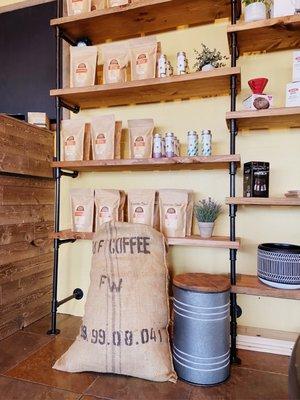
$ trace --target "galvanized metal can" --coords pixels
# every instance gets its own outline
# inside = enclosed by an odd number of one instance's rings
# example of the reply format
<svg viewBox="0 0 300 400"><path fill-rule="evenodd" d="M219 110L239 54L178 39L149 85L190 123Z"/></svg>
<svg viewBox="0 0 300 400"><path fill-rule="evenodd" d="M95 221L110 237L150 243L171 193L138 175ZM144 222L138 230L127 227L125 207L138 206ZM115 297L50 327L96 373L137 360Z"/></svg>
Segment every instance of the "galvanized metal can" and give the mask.
<svg viewBox="0 0 300 400"><path fill-rule="evenodd" d="M160 134L158 133L156 134L155 135L153 141L153 158L161 158L162 156L162 139Z"/></svg>
<svg viewBox="0 0 300 400"><path fill-rule="evenodd" d="M170 132L169 131L166 135L165 139L166 153L166 157L169 158L174 157L175 155L175 146L174 137L174 133Z"/></svg>
<svg viewBox="0 0 300 400"><path fill-rule="evenodd" d="M182 51L177 53L177 73L178 75L187 74L188 61L187 60L186 53Z"/></svg>
<svg viewBox="0 0 300 400"><path fill-rule="evenodd" d="M198 156L199 150L199 142L198 135L196 131L189 131L187 135L188 149L188 156Z"/></svg>
<svg viewBox="0 0 300 400"><path fill-rule="evenodd" d="M204 287L198 289L194 285L190 276L186 288L179 287L175 277L173 286L174 300L174 321L173 352L174 366L179 378L198 385L214 385L224 381L230 376L230 287L229 283L220 293L217 289L212 287L212 292ZM203 275L201 274L187 274L190 275Z"/></svg>
<svg viewBox="0 0 300 400"><path fill-rule="evenodd" d="M158 77L166 77L167 75L167 68L168 64L167 57L163 54L159 57L158 62Z"/></svg>
<svg viewBox="0 0 300 400"><path fill-rule="evenodd" d="M203 130L201 135L202 151L202 155L205 156L211 156L212 154L212 135L210 130Z"/></svg>

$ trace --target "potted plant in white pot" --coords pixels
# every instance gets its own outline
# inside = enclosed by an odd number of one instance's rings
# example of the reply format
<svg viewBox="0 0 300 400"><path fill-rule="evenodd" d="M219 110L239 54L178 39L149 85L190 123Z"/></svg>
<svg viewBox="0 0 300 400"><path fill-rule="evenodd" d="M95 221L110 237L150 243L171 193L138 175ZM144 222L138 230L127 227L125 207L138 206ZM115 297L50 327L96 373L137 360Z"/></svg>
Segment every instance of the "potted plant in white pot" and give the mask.
<svg viewBox="0 0 300 400"><path fill-rule="evenodd" d="M242 0L242 2L245 6L244 15L245 22L250 22L267 19L267 12L269 9L270 5L270 1L268 0Z"/></svg>
<svg viewBox="0 0 300 400"><path fill-rule="evenodd" d="M198 223L201 238L208 238L212 237L213 230L214 228L215 222L222 210L222 206L210 198L208 200L204 199L198 202L194 207L194 213Z"/></svg>
<svg viewBox="0 0 300 400"><path fill-rule="evenodd" d="M201 46L202 46L202 50L201 51L195 50L194 51L196 55L196 62L194 66L197 72L198 71L208 71L216 68L225 67L226 65L223 61L223 60L227 60L229 58L227 56L223 56L220 51L215 50L210 50L206 45L202 43Z"/></svg>

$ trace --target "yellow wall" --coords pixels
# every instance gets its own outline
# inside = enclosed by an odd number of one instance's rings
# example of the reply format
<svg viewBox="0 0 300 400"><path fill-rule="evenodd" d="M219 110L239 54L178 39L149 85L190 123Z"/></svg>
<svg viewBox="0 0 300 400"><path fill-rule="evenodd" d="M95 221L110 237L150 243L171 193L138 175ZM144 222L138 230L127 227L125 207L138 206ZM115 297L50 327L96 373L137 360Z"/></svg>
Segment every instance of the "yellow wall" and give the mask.
<svg viewBox="0 0 300 400"><path fill-rule="evenodd" d="M82 112L80 116L89 116L95 114L115 113L117 119L121 119L126 123L127 119L153 117L156 123L157 131L163 132L173 130L183 143L186 141L186 132L191 129L199 130L206 128L213 130L214 154L227 154L229 146L229 136L225 121L225 113L229 108L229 97L218 98L135 106ZM229 177L227 171L200 171L187 172L152 172L95 174L82 175L78 180L65 180L62 193L63 200L62 217L63 227L70 227L70 216L68 198L68 192L71 187L115 188L126 189L138 187L151 188L186 188L194 190L196 199L211 196L223 203L229 192ZM281 130L275 131L248 132L239 136L237 140L237 152L242 155L242 162L253 160L269 161L271 165L271 195L280 196L287 190L300 187L299 130ZM256 252L258 243L273 241L299 243L299 230L300 210L296 208L249 208L239 208L237 216L237 233L242 239L242 249L238 253L238 271L242 273L256 274ZM243 316L238 322L243 325L291 331L300 331L299 303L295 301L239 296L238 300L243 309ZM238 100L238 108L241 109L241 100L249 94L247 82L250 78L265 76L271 80L267 91L275 96L275 106L284 106L286 82L291 81L291 68L292 52L287 51L274 54L242 57L238 63L242 68L242 92ZM226 21L214 25L177 31L158 35L164 53L175 63L176 53L181 50L186 50L193 67L193 48L199 48L202 41L211 47L216 47L228 54L228 48L226 36ZM87 292L89 277L91 244L86 241L62 248L60 263L60 297L67 296L77 285ZM176 247L171 250L170 259L174 273L203 271L212 273L227 272L229 268L228 251L221 249L189 248ZM225 235L229 233L228 210L225 205L222 217L218 220L215 233ZM84 303L72 301L63 307L60 311L82 315ZM240 169L238 176L237 194L242 195L242 178Z"/></svg>
<svg viewBox="0 0 300 400"><path fill-rule="evenodd" d="M183 143L186 141L186 132L191 129L212 129L214 145L214 154L225 154L229 152L229 136L225 121L225 113L229 110L230 102L229 96L216 98L116 108L81 112L79 117L97 114L115 113L117 119L123 120L125 125L130 118L154 118L158 131L162 132L173 130ZM73 187L127 189L136 187L153 188L186 188L194 190L196 199L211 196L222 203L229 194L229 178L228 171L205 171L182 172L93 173L85 174L74 180L63 178L62 191L62 228L70 228L69 189ZM237 139L237 153L241 154L243 163L252 160L269 161L271 165L270 191L272 196L282 196L287 189L300 189L299 129L287 130L281 129L276 131L247 132L239 135ZM238 271L242 273L256 274L256 253L258 244L264 242L282 242L299 243L300 208L252 207L240 207L237 216L237 233L242 239L242 247L238 254ZM292 51L287 51L272 54L241 57L238 63L242 68L242 91L238 99L238 109L241 109L241 102L249 93L247 82L250 78L265 76L270 80L267 91L275 96L275 106L283 106L285 99L285 85L292 80ZM238 322L243 325L290 331L300 331L300 313L299 302L255 297L238 296L238 300L243 309L243 316ZM199 48L202 41L210 47L216 47L228 55L226 31L227 20L214 25L180 30L158 35L163 51L175 65L176 53L182 50L187 51L191 68L193 65L193 48ZM59 299L69 295L75 287L81 287L86 294L88 288L91 252L91 242L78 242L72 245L62 246L60 254ZM174 272L207 272L216 273L229 271L229 251L221 249L191 248L176 247L170 250L170 260ZM215 235L229 235L228 207L224 206L223 213L217 223ZM62 307L60 311L82 316L85 301L71 301ZM237 181L237 194L242 196L242 170L239 170Z"/></svg>

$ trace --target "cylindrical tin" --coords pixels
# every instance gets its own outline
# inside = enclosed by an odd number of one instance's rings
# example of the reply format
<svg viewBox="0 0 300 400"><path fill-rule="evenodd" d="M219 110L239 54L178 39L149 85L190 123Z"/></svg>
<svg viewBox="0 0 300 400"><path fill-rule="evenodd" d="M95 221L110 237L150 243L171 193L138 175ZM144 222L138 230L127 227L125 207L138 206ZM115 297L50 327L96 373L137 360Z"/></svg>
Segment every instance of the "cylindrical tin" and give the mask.
<svg viewBox="0 0 300 400"><path fill-rule="evenodd" d="M203 385L214 385L225 381L230 374L230 285L222 292L215 292L192 290L186 288L178 287L175 278L173 287L174 299L174 323L173 352L174 366L179 378L194 384ZM204 275L202 274L188 274L191 275ZM215 276L212 275L212 283Z"/></svg>
<svg viewBox="0 0 300 400"><path fill-rule="evenodd" d="M158 133L156 134L155 135L153 141L153 158L161 158L162 156L162 139L160 134Z"/></svg>
<svg viewBox="0 0 300 400"><path fill-rule="evenodd" d="M196 131L189 131L187 135L188 147L188 156L198 156L199 148L199 146L198 135Z"/></svg>
<svg viewBox="0 0 300 400"><path fill-rule="evenodd" d="M176 144L177 144L177 148L176 153L179 158L180 156L180 142L178 138Z"/></svg>
<svg viewBox="0 0 300 400"><path fill-rule="evenodd" d="M175 135L174 140L174 154L176 157L179 156L179 141L177 137Z"/></svg>
<svg viewBox="0 0 300 400"><path fill-rule="evenodd" d="M174 70L170 62L171 61L167 61L167 76L173 76L174 72Z"/></svg>
<svg viewBox="0 0 300 400"><path fill-rule="evenodd" d="M267 243L258 245L258 277L264 284L281 289L300 289L300 246L288 244L270 243Z"/></svg>
<svg viewBox="0 0 300 400"><path fill-rule="evenodd" d="M166 149L165 138L163 138L161 139L162 145L162 157L166 157Z"/></svg>
<svg viewBox="0 0 300 400"><path fill-rule="evenodd" d="M167 68L168 62L166 56L163 54L159 57L158 62L158 77L166 77L167 75Z"/></svg>
<svg viewBox="0 0 300 400"><path fill-rule="evenodd" d="M186 53L182 51L177 53L177 74L179 75L186 74L187 72L187 68L188 64L187 60Z"/></svg>
<svg viewBox="0 0 300 400"><path fill-rule="evenodd" d="M203 130L201 135L202 147L202 155L205 156L211 156L212 154L212 135L210 130Z"/></svg>
<svg viewBox="0 0 300 400"><path fill-rule="evenodd" d="M166 156L167 158L171 158L174 157L175 153L175 152L174 133L170 132L169 131L166 135L165 140L166 152Z"/></svg>

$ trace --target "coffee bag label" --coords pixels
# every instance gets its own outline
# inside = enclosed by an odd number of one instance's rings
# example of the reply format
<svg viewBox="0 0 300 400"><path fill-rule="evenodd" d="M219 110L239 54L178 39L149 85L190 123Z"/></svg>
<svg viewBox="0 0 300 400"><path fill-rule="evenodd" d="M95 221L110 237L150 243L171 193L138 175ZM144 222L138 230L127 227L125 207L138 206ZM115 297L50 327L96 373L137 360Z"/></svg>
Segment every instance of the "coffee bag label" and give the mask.
<svg viewBox="0 0 300 400"><path fill-rule="evenodd" d="M141 206L139 206L134 209L133 218L133 223L146 224L146 213L145 209Z"/></svg>
<svg viewBox="0 0 300 400"><path fill-rule="evenodd" d="M145 145L145 140L143 136L139 136L135 138L134 145L134 157L138 157L142 158L144 157L145 149L146 143Z"/></svg>
<svg viewBox="0 0 300 400"><path fill-rule="evenodd" d="M76 141L74 136L68 136L65 142L65 154L69 159L69 157L74 158L76 155Z"/></svg>
<svg viewBox="0 0 300 400"><path fill-rule="evenodd" d="M87 64L82 62L78 64L75 71L76 75L76 80L77 78L78 82L83 83L85 80L87 76L88 71L88 67Z"/></svg>
<svg viewBox="0 0 300 400"><path fill-rule="evenodd" d="M136 71L138 75L146 75L147 73L148 66L149 62L149 54L145 52L140 54L139 54L136 59Z"/></svg>
<svg viewBox="0 0 300 400"><path fill-rule="evenodd" d="M113 217L112 214L112 210L107 206L102 206L99 212L99 219L100 225L104 223L112 221Z"/></svg>
<svg viewBox="0 0 300 400"><path fill-rule="evenodd" d="M80 232L80 228L84 226L86 216L85 213L85 207L82 205L77 205L75 208L74 217L74 221L77 228Z"/></svg>
<svg viewBox="0 0 300 400"><path fill-rule="evenodd" d="M176 209L173 207L171 207L167 209L165 215L165 227L168 229L176 229L178 224L178 217Z"/></svg>
<svg viewBox="0 0 300 400"><path fill-rule="evenodd" d="M105 150L105 148L107 141L106 133L99 133L96 138L95 141L95 152L97 156L103 155L102 154Z"/></svg>
<svg viewBox="0 0 300 400"><path fill-rule="evenodd" d="M115 58L114 58L110 60L108 64L108 73L109 81L112 82L119 82L121 78L120 76L121 72L121 66L119 60Z"/></svg>

